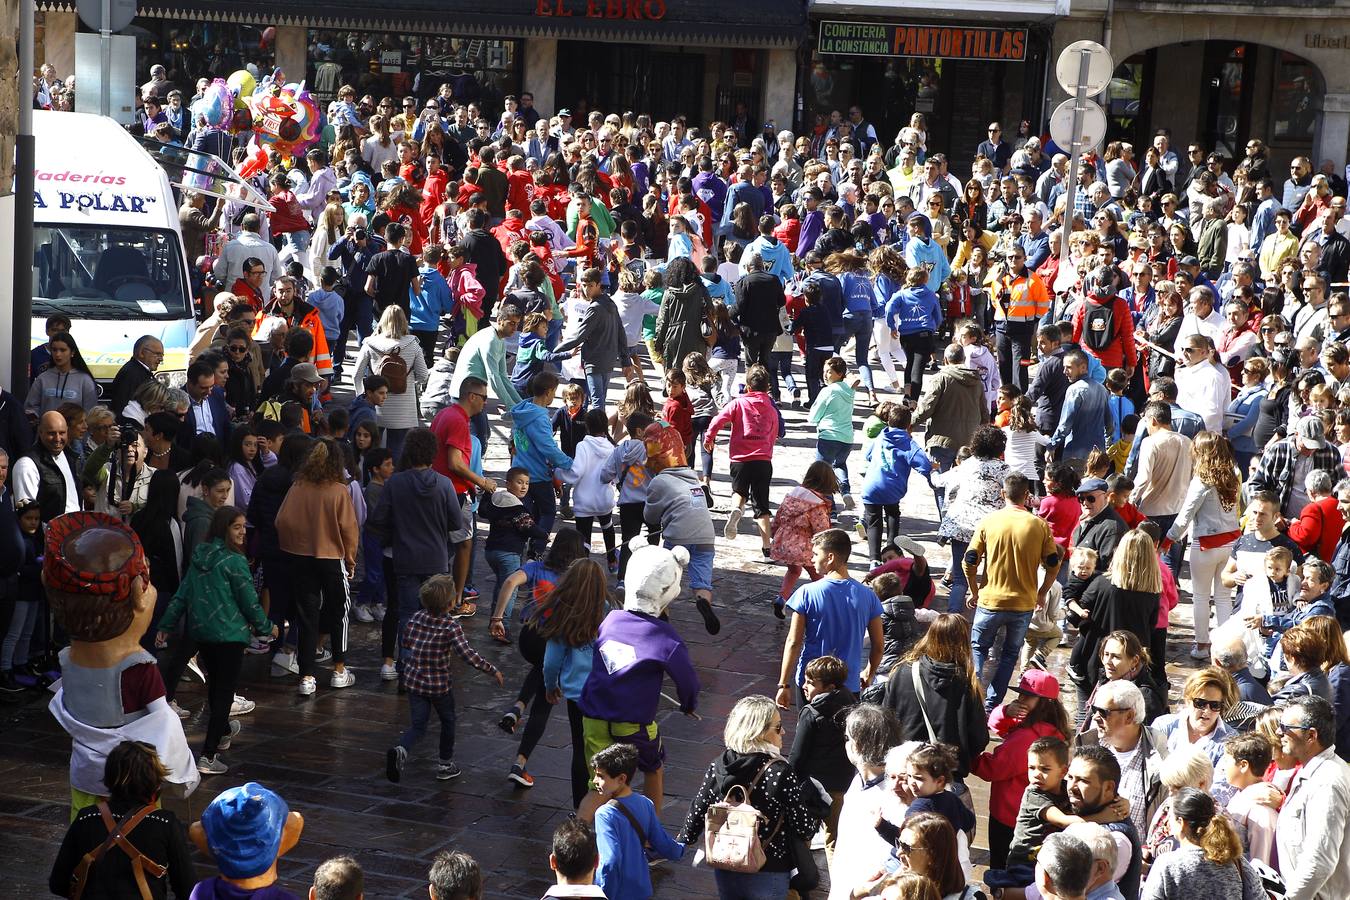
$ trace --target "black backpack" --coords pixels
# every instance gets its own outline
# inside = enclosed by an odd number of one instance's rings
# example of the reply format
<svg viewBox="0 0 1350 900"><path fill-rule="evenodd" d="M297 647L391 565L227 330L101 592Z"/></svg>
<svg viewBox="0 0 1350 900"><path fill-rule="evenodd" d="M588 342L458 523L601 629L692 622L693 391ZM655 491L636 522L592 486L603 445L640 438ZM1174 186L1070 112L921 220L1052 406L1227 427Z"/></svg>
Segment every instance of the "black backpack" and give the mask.
<svg viewBox="0 0 1350 900"><path fill-rule="evenodd" d="M1108 303L1102 304L1086 301L1082 336L1082 343L1090 350L1101 352L1111 345L1116 335L1116 326L1114 320L1115 298Z"/></svg>

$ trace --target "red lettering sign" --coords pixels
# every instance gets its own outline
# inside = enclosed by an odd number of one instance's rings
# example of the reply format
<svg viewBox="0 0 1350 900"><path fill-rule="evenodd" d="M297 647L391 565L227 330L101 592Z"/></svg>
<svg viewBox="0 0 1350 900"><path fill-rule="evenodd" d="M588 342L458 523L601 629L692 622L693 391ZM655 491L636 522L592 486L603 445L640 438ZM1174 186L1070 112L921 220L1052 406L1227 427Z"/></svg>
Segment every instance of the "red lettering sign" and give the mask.
<svg viewBox="0 0 1350 900"><path fill-rule="evenodd" d="M581 14L589 18L612 20L658 21L664 19L667 11L665 0L536 0L535 15L541 17L572 17L575 10L581 10Z"/></svg>

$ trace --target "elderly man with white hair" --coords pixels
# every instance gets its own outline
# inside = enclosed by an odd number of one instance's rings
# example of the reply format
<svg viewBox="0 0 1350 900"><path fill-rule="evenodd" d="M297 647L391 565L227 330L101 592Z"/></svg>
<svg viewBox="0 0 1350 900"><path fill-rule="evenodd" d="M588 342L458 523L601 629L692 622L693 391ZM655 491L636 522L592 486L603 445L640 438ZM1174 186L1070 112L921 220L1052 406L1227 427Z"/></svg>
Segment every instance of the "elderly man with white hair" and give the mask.
<svg viewBox="0 0 1350 900"><path fill-rule="evenodd" d="M1110 751L1120 765L1123 774L1116 792L1130 802L1130 817L1139 834L1145 834L1158 808L1164 799L1160 776L1161 765L1168 752L1166 737L1162 731L1143 724L1145 712L1144 697L1136 685L1127 680L1108 681L1096 689L1089 712L1091 727L1077 736L1075 746L1103 746Z"/></svg>

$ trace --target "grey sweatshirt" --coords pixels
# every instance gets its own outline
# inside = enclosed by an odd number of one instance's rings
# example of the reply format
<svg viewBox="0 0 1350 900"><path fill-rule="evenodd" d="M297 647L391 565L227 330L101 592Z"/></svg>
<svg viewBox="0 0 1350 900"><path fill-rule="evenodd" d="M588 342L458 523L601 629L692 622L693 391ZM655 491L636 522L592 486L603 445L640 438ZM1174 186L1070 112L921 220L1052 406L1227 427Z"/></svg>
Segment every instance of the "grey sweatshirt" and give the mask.
<svg viewBox="0 0 1350 900"><path fill-rule="evenodd" d="M695 472L687 466L666 468L650 481L643 519L650 528L660 530L664 541L691 547L705 546L710 548L714 545L715 535L711 516Z"/></svg>
<svg viewBox="0 0 1350 900"><path fill-rule="evenodd" d="M641 503L647 501L651 474L644 468L647 456L645 442L631 438L623 441L616 446L603 466L600 477L604 483L619 483L618 503L622 504L633 503Z"/></svg>

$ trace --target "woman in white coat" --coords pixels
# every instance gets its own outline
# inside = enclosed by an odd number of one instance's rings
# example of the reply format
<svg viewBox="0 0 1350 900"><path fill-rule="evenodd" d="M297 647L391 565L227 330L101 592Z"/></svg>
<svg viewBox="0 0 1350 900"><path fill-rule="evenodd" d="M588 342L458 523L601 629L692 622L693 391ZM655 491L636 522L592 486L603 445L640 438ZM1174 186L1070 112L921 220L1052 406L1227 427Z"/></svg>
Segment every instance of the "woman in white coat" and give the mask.
<svg viewBox="0 0 1350 900"><path fill-rule="evenodd" d="M399 306L389 306L381 315L376 332L362 341L354 374L354 390L359 395L364 392L364 380L368 375L379 374L390 375L389 357L396 354L406 367L406 384L403 392L396 392L391 388L378 413L378 422L384 433L385 445L398 461L404 438L409 430L419 425L418 393L424 388L428 379L428 369L418 341L410 332L407 317Z"/></svg>

